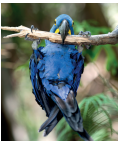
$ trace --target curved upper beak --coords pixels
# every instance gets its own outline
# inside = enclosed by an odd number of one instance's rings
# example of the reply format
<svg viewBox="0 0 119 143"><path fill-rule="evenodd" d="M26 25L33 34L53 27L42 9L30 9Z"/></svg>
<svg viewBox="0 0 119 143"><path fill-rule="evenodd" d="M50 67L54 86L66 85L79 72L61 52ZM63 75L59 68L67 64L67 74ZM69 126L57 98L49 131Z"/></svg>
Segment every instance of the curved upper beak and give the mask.
<svg viewBox="0 0 119 143"><path fill-rule="evenodd" d="M69 25L67 20L63 20L60 27L59 26L60 35L61 33L62 42L63 44L66 37L68 34L69 29Z"/></svg>

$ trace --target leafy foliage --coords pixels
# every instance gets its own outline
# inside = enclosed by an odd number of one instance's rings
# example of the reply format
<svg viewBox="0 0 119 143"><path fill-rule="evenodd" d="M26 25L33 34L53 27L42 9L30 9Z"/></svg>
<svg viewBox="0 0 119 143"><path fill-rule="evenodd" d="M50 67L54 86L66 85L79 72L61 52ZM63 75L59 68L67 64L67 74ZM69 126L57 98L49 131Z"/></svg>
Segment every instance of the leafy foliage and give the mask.
<svg viewBox="0 0 119 143"><path fill-rule="evenodd" d="M86 48L83 52L83 56L86 56L86 58L88 57L92 62L96 60L103 49L105 51L107 58L106 65L106 69L109 71L111 71L112 75L116 75L117 74L118 64L118 59L117 59L115 51L113 49L118 47L117 43L115 46L114 46L108 44L106 45L93 46L91 49L92 50L87 50ZM98 25L97 21L91 20L87 21L83 21L80 23L77 21L75 21L75 25L74 28L75 34L78 34L80 30L81 31L90 31L92 35L105 34L112 31L110 28L104 27L100 27L96 26Z"/></svg>
<svg viewBox="0 0 119 143"><path fill-rule="evenodd" d="M110 137L113 132L115 132L113 128L112 127L112 121L111 116L115 114L117 114L118 110L117 103L114 99L107 97L105 94L101 93L90 97L87 97L82 100L79 105L80 111L81 109L81 114L83 119L83 123L84 127L91 136L95 141L104 141L111 140L111 137ZM66 122L64 118L59 122L59 123L56 128L57 133L59 142L60 141L67 140L81 140L76 132L73 131Z"/></svg>

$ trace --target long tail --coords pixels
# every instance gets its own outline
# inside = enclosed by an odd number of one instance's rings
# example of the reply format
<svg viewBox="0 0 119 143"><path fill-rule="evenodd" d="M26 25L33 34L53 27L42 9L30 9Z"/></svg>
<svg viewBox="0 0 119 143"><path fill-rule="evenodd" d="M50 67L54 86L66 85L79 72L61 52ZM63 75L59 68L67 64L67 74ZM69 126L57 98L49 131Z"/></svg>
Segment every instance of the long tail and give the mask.
<svg viewBox="0 0 119 143"><path fill-rule="evenodd" d="M67 96L66 100L63 100L59 97L55 95L55 94L51 96L54 100L57 105L61 111L62 111L63 115L70 126L73 130L77 132L82 139L86 141L93 141L93 140L86 131L83 127L83 121L81 115L80 110L78 106L78 104L75 98L74 93L71 89L69 93Z"/></svg>
<svg viewBox="0 0 119 143"><path fill-rule="evenodd" d="M68 95L66 100L65 101L63 100L57 96L55 96L56 101L57 105L55 105L50 114L49 117L43 124L40 128L39 131L43 131L41 130L45 129L44 136L48 135L56 125L62 117L63 116L64 116L66 120L72 129L77 132L82 139L86 141L93 141L93 140L86 131L83 127L82 119L81 117L80 110L79 110L77 102L74 95L72 91L70 91L70 93Z"/></svg>

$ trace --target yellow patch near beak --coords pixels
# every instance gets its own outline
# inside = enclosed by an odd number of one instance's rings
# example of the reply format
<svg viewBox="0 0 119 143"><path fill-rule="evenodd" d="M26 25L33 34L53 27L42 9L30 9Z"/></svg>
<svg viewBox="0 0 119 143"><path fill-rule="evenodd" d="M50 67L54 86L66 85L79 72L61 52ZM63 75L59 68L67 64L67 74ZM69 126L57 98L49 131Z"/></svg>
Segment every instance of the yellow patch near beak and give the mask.
<svg viewBox="0 0 119 143"><path fill-rule="evenodd" d="M60 33L59 29L60 28L56 29L55 33L58 33L56 34ZM68 34L71 35L71 30L69 28Z"/></svg>
<svg viewBox="0 0 119 143"><path fill-rule="evenodd" d="M56 29L55 33L59 33L59 29L60 28Z"/></svg>
<svg viewBox="0 0 119 143"><path fill-rule="evenodd" d="M71 35L71 30L69 28L68 34Z"/></svg>

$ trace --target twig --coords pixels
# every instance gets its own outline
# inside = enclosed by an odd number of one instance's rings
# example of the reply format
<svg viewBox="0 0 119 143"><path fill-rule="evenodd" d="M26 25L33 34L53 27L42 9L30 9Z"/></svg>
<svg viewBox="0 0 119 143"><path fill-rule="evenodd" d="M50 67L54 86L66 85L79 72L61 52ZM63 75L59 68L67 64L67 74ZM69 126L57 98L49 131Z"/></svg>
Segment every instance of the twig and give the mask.
<svg viewBox="0 0 119 143"><path fill-rule="evenodd" d="M113 32L112 30L112 32L107 34L93 35L90 37L85 37L77 35L72 35L70 36L68 35L65 40L64 44L79 45L83 44L87 45L91 44L92 45L98 45L113 44L117 44L118 42L118 25ZM4 30L19 32L19 33L8 35L2 38L20 37L21 38L25 37L26 34L29 33L28 37L35 39L46 39L52 42L62 44L62 42L61 35L59 34L37 30L33 30L33 34L31 31L31 29L21 25L22 26L17 27L13 27L1 26L1 29Z"/></svg>

